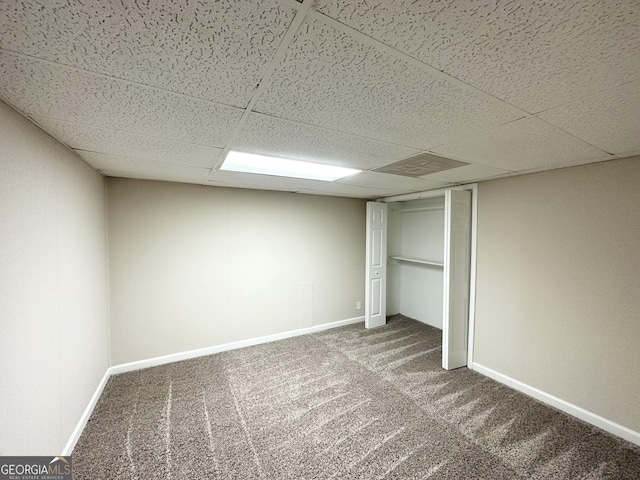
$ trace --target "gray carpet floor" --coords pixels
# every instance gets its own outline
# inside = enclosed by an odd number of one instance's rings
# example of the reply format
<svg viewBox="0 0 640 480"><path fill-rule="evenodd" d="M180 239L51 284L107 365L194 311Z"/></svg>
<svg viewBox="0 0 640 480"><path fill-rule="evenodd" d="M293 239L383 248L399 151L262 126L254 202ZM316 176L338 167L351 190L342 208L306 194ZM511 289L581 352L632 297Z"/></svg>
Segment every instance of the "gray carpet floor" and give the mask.
<svg viewBox="0 0 640 480"><path fill-rule="evenodd" d="M109 381L73 453L74 479L260 479L618 479L640 479L640 449L466 368L448 372L441 369L441 331L402 316L394 316L386 327L372 330L356 325L114 376Z"/></svg>

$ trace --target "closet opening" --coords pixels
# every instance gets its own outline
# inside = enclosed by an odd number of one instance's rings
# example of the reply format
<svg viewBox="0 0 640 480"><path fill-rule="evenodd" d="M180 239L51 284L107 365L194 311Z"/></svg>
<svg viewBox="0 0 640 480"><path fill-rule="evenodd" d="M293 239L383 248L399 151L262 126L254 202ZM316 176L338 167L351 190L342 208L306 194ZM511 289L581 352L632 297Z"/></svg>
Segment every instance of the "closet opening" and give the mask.
<svg viewBox="0 0 640 480"><path fill-rule="evenodd" d="M385 199L367 204L367 262L365 302L365 324L368 329L385 325L387 316L401 314L442 330L443 336L442 366L448 370L465 366L471 363L475 282L475 220L472 199L475 185L418 195Z"/></svg>

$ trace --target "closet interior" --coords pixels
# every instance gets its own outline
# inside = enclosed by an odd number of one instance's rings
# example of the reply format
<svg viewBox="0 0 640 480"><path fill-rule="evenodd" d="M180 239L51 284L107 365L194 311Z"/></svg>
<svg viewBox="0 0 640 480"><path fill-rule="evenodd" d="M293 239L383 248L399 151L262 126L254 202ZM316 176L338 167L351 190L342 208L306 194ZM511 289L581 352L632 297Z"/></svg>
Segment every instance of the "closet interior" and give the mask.
<svg viewBox="0 0 640 480"><path fill-rule="evenodd" d="M388 258L387 285L387 316L399 313L439 329L443 329L443 303L445 220L445 196L435 198L389 203L387 244Z"/></svg>
<svg viewBox="0 0 640 480"><path fill-rule="evenodd" d="M368 329L384 325L387 315L401 314L442 330L443 334L442 354L443 366L447 370L467 365L469 352L469 319L471 303L472 227L473 222L472 191L463 188L443 190L441 195L431 195L427 198L409 199L383 199L384 204L369 202L367 208L367 271L365 325Z"/></svg>

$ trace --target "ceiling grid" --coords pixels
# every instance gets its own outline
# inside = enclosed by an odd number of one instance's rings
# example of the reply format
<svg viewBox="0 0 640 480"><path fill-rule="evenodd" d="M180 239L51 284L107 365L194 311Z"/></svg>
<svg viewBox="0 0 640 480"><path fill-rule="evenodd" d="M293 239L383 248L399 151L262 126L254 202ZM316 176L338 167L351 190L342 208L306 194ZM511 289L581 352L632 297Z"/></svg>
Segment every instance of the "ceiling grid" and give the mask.
<svg viewBox="0 0 640 480"><path fill-rule="evenodd" d="M372 198L435 189L443 186L640 155L640 4L637 0L513 1L488 0L484 2L353 0L235 0L176 2L170 0L80 3L72 0L6 0L0 3L0 97L106 175L313 194ZM230 149L360 169L362 173L331 183L219 171L226 154ZM451 168L414 177L394 174L392 166L425 154L452 159Z"/></svg>
<svg viewBox="0 0 640 480"><path fill-rule="evenodd" d="M251 97L238 123L231 134L223 151L223 159L231 148L232 143L237 139L247 122L249 115L252 111L258 99L265 89L271 76L280 62L293 38L313 4L313 0L303 0L302 7L298 9L282 40L275 53L268 63L267 67ZM214 165L215 169L220 167L221 161Z"/></svg>

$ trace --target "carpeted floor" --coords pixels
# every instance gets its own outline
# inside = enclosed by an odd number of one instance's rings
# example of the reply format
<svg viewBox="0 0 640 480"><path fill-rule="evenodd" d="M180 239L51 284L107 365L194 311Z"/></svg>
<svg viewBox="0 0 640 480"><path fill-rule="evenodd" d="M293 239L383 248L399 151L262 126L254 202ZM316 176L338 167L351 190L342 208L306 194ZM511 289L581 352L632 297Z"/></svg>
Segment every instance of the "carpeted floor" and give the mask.
<svg viewBox="0 0 640 480"><path fill-rule="evenodd" d="M386 327L368 331L360 324L111 377L73 453L74 479L259 479L495 479L640 479L640 449L465 368L449 372L440 369L441 331L404 317L394 316Z"/></svg>

